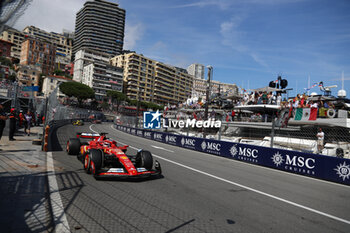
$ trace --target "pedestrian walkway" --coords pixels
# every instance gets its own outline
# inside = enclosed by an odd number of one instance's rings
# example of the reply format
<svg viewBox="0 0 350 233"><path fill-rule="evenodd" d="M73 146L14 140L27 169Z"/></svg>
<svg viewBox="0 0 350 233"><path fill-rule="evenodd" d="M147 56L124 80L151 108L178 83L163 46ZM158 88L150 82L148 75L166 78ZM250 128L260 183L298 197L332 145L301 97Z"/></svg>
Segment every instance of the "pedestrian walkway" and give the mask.
<svg viewBox="0 0 350 233"><path fill-rule="evenodd" d="M46 163L46 153L41 151L41 145L32 145L32 140L38 138L38 133L42 133L42 127L32 127L30 136L25 135L22 128L15 136L16 141L9 141L8 135L3 135L0 144L0 216L1 232L21 233L26 232L49 232L51 228L51 214L49 202Z"/></svg>

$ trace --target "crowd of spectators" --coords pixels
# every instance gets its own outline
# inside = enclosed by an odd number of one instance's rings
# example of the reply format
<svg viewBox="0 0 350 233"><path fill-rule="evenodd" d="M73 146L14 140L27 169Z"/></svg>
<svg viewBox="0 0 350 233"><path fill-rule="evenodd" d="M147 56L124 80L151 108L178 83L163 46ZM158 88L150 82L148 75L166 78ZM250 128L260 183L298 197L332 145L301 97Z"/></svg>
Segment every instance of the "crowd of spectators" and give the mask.
<svg viewBox="0 0 350 233"><path fill-rule="evenodd" d="M266 104L273 104L280 105L282 101L282 97L280 93L274 94L276 93L264 91L262 92L257 92L245 93L243 97L244 98L239 101L239 105L247 105Z"/></svg>
<svg viewBox="0 0 350 233"><path fill-rule="evenodd" d="M303 94L302 95L298 94L295 98L287 100L285 98L282 102L282 98L281 93L264 92L251 92L250 94L246 93L241 100L236 101L234 105L236 106L249 105L257 105L261 104L276 105L281 106L281 108L323 108L335 108L334 104L330 101L321 100L321 96L316 100L310 96Z"/></svg>
<svg viewBox="0 0 350 233"><path fill-rule="evenodd" d="M333 102L328 100L325 100L321 97L309 96L305 94L299 94L295 97L288 100L284 99L282 101L282 97L281 93L277 93L269 92L263 91L265 92L253 92L244 94L242 98L233 101L233 109L235 106L258 105L263 104L280 106L280 112L286 109L290 111L289 117L294 117L293 113L295 109L302 108L316 108L318 112L317 115L320 117L327 117L327 110L336 108ZM249 114L249 118L245 117L241 110L225 110L222 115L223 115L223 120L227 121L241 120L241 119L249 121L261 121L265 116L266 120L266 114L259 113L255 113Z"/></svg>

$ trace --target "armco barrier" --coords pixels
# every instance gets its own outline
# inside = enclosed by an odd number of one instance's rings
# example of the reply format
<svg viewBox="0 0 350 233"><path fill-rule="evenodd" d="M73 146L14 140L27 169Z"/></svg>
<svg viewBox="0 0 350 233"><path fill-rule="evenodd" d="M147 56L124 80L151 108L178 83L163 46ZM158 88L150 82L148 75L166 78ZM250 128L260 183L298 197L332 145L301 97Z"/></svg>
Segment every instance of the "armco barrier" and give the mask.
<svg viewBox="0 0 350 233"><path fill-rule="evenodd" d="M88 119L76 118L77 119L72 119L54 120L50 121L48 124L50 128L48 135L48 140L47 151L55 151L54 146L52 142L53 141L52 139L53 137L56 133L56 131L58 128L68 124L71 124L72 121L77 120L81 120L88 121ZM44 146L44 143L43 144Z"/></svg>
<svg viewBox="0 0 350 233"><path fill-rule="evenodd" d="M317 178L334 182L350 185L350 160L346 159L314 154L305 153L294 151L279 149L229 142L207 139L184 136L133 128L119 125L116 125L116 129L140 137L181 147L225 157L267 167Z"/></svg>

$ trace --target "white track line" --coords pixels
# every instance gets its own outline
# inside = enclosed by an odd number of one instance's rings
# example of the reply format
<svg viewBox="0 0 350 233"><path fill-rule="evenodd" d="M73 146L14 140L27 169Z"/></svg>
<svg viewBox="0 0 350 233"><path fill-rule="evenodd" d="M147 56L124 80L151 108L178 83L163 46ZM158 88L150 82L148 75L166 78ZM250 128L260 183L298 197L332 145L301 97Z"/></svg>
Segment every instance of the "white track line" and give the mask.
<svg viewBox="0 0 350 233"><path fill-rule="evenodd" d="M158 155L152 154L153 156L166 161L182 167L196 172L216 179L236 186L246 189L251 191L271 198L291 205L297 207L301 208L320 215L345 223L350 225L350 221L345 219L340 218L330 214L320 211L311 208L279 197L266 193L250 187L231 181L228 180L205 172L171 160L162 157ZM134 150L139 150L139 148L136 148L132 146L128 146L131 148L136 149ZM120 143L126 145L125 143L118 141ZM97 132L91 129L93 128L90 127L91 131Z"/></svg>
<svg viewBox="0 0 350 233"><path fill-rule="evenodd" d="M166 149L166 148L161 147L153 145L149 145L152 147L156 149L158 149L173 153L174 153L174 151Z"/></svg>
<svg viewBox="0 0 350 233"><path fill-rule="evenodd" d="M48 179L50 195L50 198L54 221L55 228L55 232L66 233L71 233L70 229L64 209L57 182L53 161L52 152L47 152L47 165Z"/></svg>

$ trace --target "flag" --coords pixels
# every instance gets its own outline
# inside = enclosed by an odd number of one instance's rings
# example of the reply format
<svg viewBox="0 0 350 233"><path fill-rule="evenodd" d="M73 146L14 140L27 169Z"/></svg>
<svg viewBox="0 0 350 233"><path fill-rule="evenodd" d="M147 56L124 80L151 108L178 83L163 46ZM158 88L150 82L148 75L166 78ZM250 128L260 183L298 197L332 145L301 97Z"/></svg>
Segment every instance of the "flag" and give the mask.
<svg viewBox="0 0 350 233"><path fill-rule="evenodd" d="M310 113L309 120L316 120L317 118L317 113L318 111L317 110L319 109L315 108L310 108Z"/></svg>
<svg viewBox="0 0 350 233"><path fill-rule="evenodd" d="M301 108L302 112L302 119L300 119L304 121L309 120L310 114L310 108Z"/></svg>
<svg viewBox="0 0 350 233"><path fill-rule="evenodd" d="M301 108L297 108L295 112L295 116L294 120L301 120L303 115L303 109Z"/></svg>

